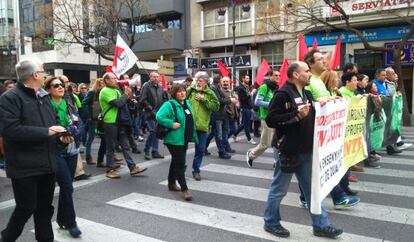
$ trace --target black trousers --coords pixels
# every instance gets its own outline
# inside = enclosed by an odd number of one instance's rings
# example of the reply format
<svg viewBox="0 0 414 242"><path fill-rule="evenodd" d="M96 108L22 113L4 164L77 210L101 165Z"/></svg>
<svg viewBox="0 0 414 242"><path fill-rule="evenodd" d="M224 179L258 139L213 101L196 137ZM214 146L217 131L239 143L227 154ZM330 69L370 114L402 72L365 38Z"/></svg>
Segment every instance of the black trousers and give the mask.
<svg viewBox="0 0 414 242"><path fill-rule="evenodd" d="M171 155L171 162L169 170L168 179L169 184L175 184L176 181L178 181L182 191L187 191L188 189L186 182L185 176L186 164L186 155L188 144L186 144L183 146L179 146L167 144L167 147Z"/></svg>
<svg viewBox="0 0 414 242"><path fill-rule="evenodd" d="M14 242L20 236L27 221L32 215L34 216L35 232L36 240L40 242L54 242L54 237L51 222L54 210L52 204L55 186L55 173L45 175L14 179L11 179L16 206L11 216L7 226L1 233L3 242Z"/></svg>

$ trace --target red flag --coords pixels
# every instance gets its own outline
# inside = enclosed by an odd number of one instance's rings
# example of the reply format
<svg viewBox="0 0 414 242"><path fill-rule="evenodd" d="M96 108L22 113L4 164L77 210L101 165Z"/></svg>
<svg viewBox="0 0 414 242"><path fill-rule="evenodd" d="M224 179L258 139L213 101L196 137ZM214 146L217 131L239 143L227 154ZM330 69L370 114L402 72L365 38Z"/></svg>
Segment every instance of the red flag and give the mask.
<svg viewBox="0 0 414 242"><path fill-rule="evenodd" d="M108 72L112 73L112 67L110 65L106 65L106 72Z"/></svg>
<svg viewBox="0 0 414 242"><path fill-rule="evenodd" d="M117 67L117 61L119 57L124 50L124 49L118 46L115 46L114 57L113 61L113 65L111 66L116 67Z"/></svg>
<svg viewBox="0 0 414 242"><path fill-rule="evenodd" d="M218 66L223 77L228 76L230 72L227 68L220 60L216 60L216 62Z"/></svg>
<svg viewBox="0 0 414 242"><path fill-rule="evenodd" d="M318 43L316 37L314 37L312 48L313 49L318 49Z"/></svg>
<svg viewBox="0 0 414 242"><path fill-rule="evenodd" d="M300 34L299 32L298 37L299 52L298 59L299 61L303 61L304 59L305 54L308 52L308 49L305 42L304 36L303 36L301 32Z"/></svg>
<svg viewBox="0 0 414 242"><path fill-rule="evenodd" d="M341 53L340 55L341 43L341 37L339 37L337 41L335 49L332 55L331 63L330 64L330 69L333 70L334 70L340 66L340 59Z"/></svg>
<svg viewBox="0 0 414 242"><path fill-rule="evenodd" d="M289 79L287 75L287 71L289 64L288 60L286 59L284 59L283 63L280 69L280 76L279 85L279 89L283 87L283 86L286 82Z"/></svg>
<svg viewBox="0 0 414 242"><path fill-rule="evenodd" d="M264 76L270 71L270 67L267 62L266 59L263 58L262 62L259 67L257 73L256 78L256 82L259 86L262 85L262 84L264 80Z"/></svg>
<svg viewBox="0 0 414 242"><path fill-rule="evenodd" d="M163 90L165 90L167 86L166 81L166 75L164 74L162 74L161 79L161 85Z"/></svg>

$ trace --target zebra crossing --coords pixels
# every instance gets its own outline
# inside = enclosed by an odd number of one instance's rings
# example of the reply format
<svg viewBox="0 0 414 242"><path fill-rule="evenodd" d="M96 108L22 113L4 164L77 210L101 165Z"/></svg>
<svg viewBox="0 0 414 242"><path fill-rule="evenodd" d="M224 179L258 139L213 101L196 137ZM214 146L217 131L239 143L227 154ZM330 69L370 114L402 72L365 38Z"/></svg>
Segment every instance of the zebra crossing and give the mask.
<svg viewBox="0 0 414 242"><path fill-rule="evenodd" d="M262 213L267 199L268 187L273 175L271 149L256 160L253 168L246 167L244 151L251 147L243 143L234 148L241 152L232 156L232 160L220 160L214 157L205 157L202 168L202 181L196 181L191 178L191 151L188 156L187 183L194 196L194 202L184 202L178 193L168 192L166 176L159 177L151 189L140 192L123 187L121 194L103 200L102 211L110 210L120 214L132 214L134 223L141 226L151 220L152 230L147 231L130 229L117 223L117 219L102 221L95 220L87 211L78 216L77 222L83 233L82 238L76 240L69 237L66 231L61 230L54 224L55 240L60 242L75 241L94 241L98 242L115 241L227 241L332 241L330 240L313 236L308 212L299 206L299 194L297 188L297 181L294 176L288 193L282 202L282 224L291 231L291 237L283 240L264 231ZM344 233L337 241L411 241L414 236L414 204L396 205L394 201L402 198L414 201L414 159L410 156L414 155L414 147L411 147L400 155L394 156L383 156L380 169L372 169L366 168L364 173L356 173L361 180L357 183L351 183L351 187L359 192L361 196L366 198L388 196L384 201L377 202L372 199L363 200L355 207L345 210L334 210L331 198L326 198L324 203L328 210L331 219L344 228ZM405 141L414 143L414 130L405 130ZM158 162L153 168L168 170L168 162ZM252 203L256 209L244 210ZM95 184L110 182L103 178ZM175 229L166 228L165 224L171 224ZM87 190L90 186L81 186L80 188Z"/></svg>

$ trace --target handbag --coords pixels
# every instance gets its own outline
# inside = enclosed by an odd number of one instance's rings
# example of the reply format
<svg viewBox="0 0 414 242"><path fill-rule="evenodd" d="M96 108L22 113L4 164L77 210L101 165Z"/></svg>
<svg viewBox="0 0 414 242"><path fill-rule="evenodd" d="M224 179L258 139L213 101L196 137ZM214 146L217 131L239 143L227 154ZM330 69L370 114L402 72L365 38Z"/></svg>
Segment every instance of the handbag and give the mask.
<svg viewBox="0 0 414 242"><path fill-rule="evenodd" d="M156 128L156 135L157 139L161 139L162 140L172 129L164 126L159 123L157 123ZM175 118L175 122L178 122L176 106L175 105L172 101L169 101L173 109Z"/></svg>

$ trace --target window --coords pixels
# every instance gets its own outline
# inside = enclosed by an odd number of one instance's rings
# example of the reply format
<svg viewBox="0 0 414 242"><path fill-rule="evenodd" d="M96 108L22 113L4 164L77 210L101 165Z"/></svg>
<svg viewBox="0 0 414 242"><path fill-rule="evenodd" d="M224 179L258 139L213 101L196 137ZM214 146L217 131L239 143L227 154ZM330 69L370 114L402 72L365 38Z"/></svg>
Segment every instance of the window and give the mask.
<svg viewBox="0 0 414 242"><path fill-rule="evenodd" d="M243 11L242 9L242 5L237 5L235 8L235 27L236 25L235 34L237 36L242 36L251 35L252 33L252 25L251 21L252 21L251 13L249 14L249 18L244 19L242 16ZM232 36L233 34L232 26L233 16L233 9L229 7L228 16L229 25L228 32L229 30L228 36Z"/></svg>
<svg viewBox="0 0 414 242"><path fill-rule="evenodd" d="M23 8L23 22L25 23L32 22L33 20L33 10L30 6L29 8Z"/></svg>
<svg viewBox="0 0 414 242"><path fill-rule="evenodd" d="M283 61L283 42L269 42L271 43L266 43L262 45L261 46L261 59L265 58L268 63L272 68L276 67L280 67Z"/></svg>
<svg viewBox="0 0 414 242"><path fill-rule="evenodd" d="M179 19L173 19L175 20L171 20L167 21L167 28L170 29L181 29L181 20Z"/></svg>
<svg viewBox="0 0 414 242"><path fill-rule="evenodd" d="M276 7L280 5L279 1L266 1L260 0L262 1L257 2L255 6L255 12L256 20L255 33L259 34L263 34L267 33L276 32L280 29L280 10Z"/></svg>
<svg viewBox="0 0 414 242"><path fill-rule="evenodd" d="M173 18L162 20L154 20L147 22L142 23L133 25L132 26L131 28L133 32L138 33L142 33L156 31L161 31L165 29L181 29L181 19L175 17Z"/></svg>
<svg viewBox="0 0 414 242"><path fill-rule="evenodd" d="M222 38L226 37L225 34L225 23L220 23L218 20L218 14L217 9L212 9L214 10L210 10L204 11L204 39L207 40Z"/></svg>

